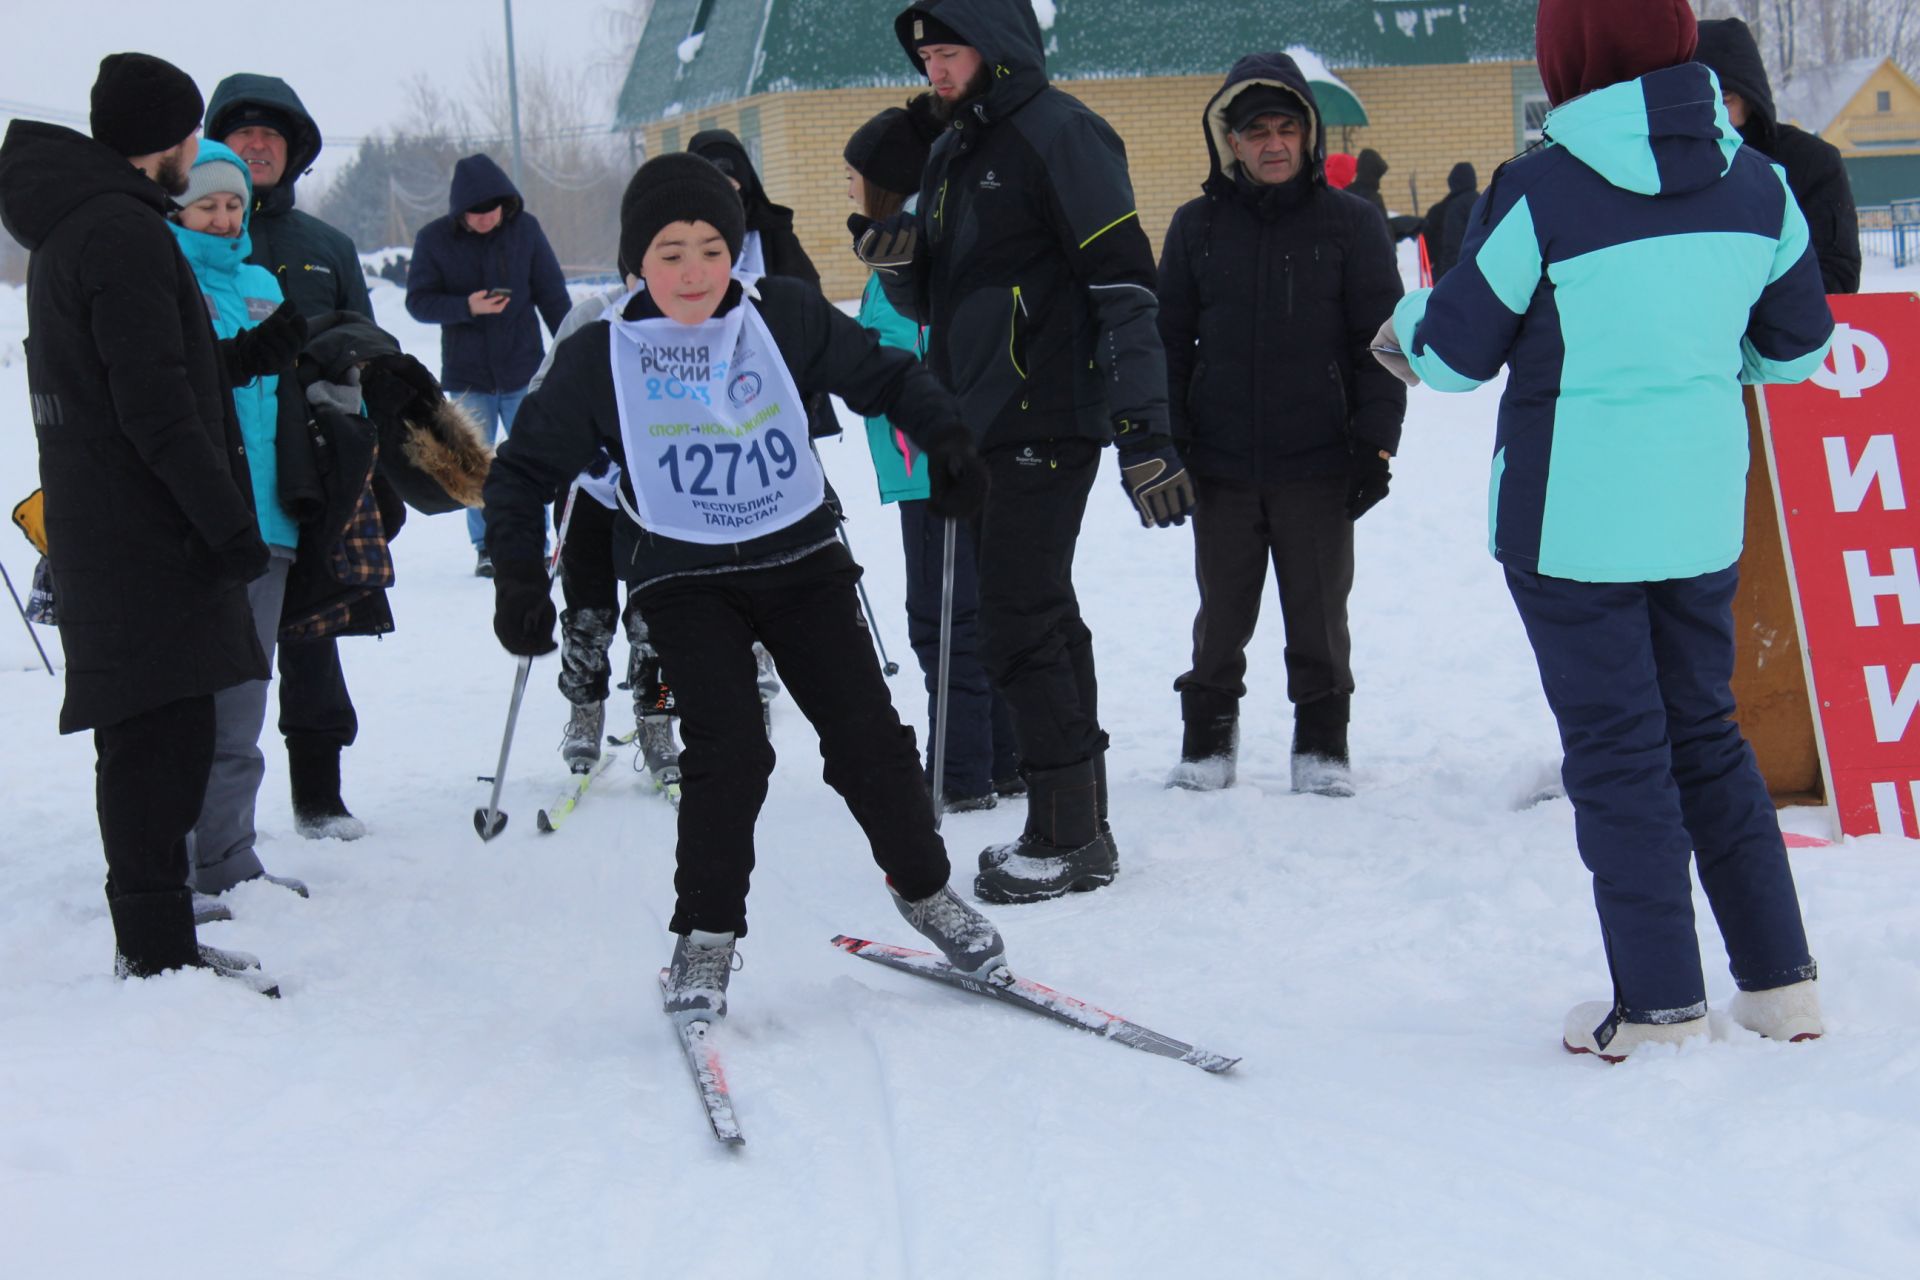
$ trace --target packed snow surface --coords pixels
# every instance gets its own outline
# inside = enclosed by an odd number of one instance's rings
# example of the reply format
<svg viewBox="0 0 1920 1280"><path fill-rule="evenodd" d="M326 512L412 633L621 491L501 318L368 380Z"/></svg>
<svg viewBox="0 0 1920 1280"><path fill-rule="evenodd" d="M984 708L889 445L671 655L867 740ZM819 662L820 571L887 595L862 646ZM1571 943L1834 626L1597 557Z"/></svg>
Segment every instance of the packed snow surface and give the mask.
<svg viewBox="0 0 1920 1280"><path fill-rule="evenodd" d="M1244 1062L1219 1078L864 963L827 945L837 931L913 945L844 806L821 782L814 735L787 698L772 706L779 763L759 829L761 860L722 1044L748 1146L727 1153L708 1135L653 977L670 952L674 815L621 761L556 836L538 835L533 816L564 787L555 658L538 661L505 786L506 833L483 845L470 820L487 795L514 667L490 633L491 587L475 578L462 520L414 516L397 542L396 634L341 644L363 728L346 761L347 799L372 832L358 843L307 842L291 831L284 752L269 724L260 852L270 870L306 879L313 898L247 884L205 940L259 953L286 993L273 1003L204 974L116 982L92 798L92 742L54 732L60 695L16 621L0 617L0 757L9 830L0 863L0 1274L23 1277L873 1277L1909 1275L1920 1240L1920 846L1883 837L1793 852L1830 1029L1812 1045L1767 1044L1714 1017L1718 1039L1608 1067L1559 1048L1566 1008L1608 994L1606 965L1566 802L1515 807L1555 776L1558 748L1526 642L1485 544L1485 483L1497 387L1462 397L1414 391L1391 497L1361 522L1354 602L1356 799L1290 795L1279 611L1271 608L1252 647L1238 786L1215 795L1162 790L1180 735L1172 679L1185 668L1194 603L1190 530L1142 530L1107 463L1086 517L1076 573L1098 650L1123 874L1107 890L993 913L1018 972ZM924 727L925 701L905 636L897 521L877 503L861 431L822 444L898 675L891 683L903 715ZM11 503L36 484L17 290L0 290L0 493ZM944 829L963 889L979 849L1020 829L1018 804L949 818ZM408 319L398 290L374 283L381 321L431 364L438 335ZM1704 901L1698 912L1715 1010L1733 991ZM8 533L0 555L23 591L34 557ZM1827 834L1826 810L1785 813L1791 830ZM1877 288L1911 288L1920 273L1881 274Z"/></svg>

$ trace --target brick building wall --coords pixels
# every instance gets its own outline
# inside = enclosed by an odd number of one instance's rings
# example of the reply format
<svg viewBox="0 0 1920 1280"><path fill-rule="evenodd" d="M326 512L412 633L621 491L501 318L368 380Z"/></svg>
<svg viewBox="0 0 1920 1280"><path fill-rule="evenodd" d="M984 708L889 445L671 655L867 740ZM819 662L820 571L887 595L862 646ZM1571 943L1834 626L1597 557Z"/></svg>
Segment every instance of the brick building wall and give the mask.
<svg viewBox="0 0 1920 1280"><path fill-rule="evenodd" d="M1390 163L1382 191L1393 211L1419 213L1444 194L1446 173L1461 159L1474 163L1483 188L1494 167L1520 149L1518 94L1537 82L1528 63L1499 63L1360 69L1337 72L1367 106L1371 126L1330 130L1329 150L1375 149ZM846 138L872 115L909 97L907 89L896 87L766 94L645 127L647 155L682 149L701 128L729 128L748 144L772 199L795 208L798 235L819 268L829 297L857 298L866 272L851 255L845 221L848 212L841 155ZM1200 114L1220 83L1219 77L1152 77L1059 83L1110 123L1125 141L1142 223L1157 252L1174 209L1197 194L1209 167ZM1407 181L1417 181L1420 209L1413 208Z"/></svg>

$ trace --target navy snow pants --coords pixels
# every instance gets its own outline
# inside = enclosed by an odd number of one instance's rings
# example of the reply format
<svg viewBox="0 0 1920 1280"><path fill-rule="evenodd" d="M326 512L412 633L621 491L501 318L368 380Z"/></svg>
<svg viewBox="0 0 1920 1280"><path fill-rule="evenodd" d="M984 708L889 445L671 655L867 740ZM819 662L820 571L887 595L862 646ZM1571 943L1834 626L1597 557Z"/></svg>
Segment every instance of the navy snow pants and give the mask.
<svg viewBox="0 0 1920 1280"><path fill-rule="evenodd" d="M1701 884L1725 942L1735 983L1743 990L1768 990L1815 976L1778 820L1752 753L1732 716L1734 568L1685 579L1643 583L1585 583L1507 568L1508 584L1531 642L1564 748L1563 780L1574 807L1579 852L1590 873L1618 1010L1623 1020L1665 1024L1705 1014L1705 990L1692 906L1690 864L1697 861Z"/></svg>

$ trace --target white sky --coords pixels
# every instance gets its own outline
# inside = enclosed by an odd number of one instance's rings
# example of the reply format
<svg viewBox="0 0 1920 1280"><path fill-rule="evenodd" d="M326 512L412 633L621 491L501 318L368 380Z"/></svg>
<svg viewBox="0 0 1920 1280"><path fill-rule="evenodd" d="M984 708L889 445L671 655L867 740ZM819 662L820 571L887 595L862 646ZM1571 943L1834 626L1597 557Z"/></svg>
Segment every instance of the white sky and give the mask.
<svg viewBox="0 0 1920 1280"><path fill-rule="evenodd" d="M504 52L504 0L233 0L213 6L167 0L0 0L0 122L20 114L85 129L90 90L101 56L115 51L139 51L167 58L194 77L205 97L225 75L243 71L281 76L298 92L327 140L315 174L323 178L352 155L346 140L390 130L406 110L405 84L422 71L448 96L459 98L468 68L488 44ZM629 7L624 0L519 0L514 5L515 45L522 62L537 54L579 65L603 64L611 55L609 14ZM611 121L618 78L603 78L604 120Z"/></svg>

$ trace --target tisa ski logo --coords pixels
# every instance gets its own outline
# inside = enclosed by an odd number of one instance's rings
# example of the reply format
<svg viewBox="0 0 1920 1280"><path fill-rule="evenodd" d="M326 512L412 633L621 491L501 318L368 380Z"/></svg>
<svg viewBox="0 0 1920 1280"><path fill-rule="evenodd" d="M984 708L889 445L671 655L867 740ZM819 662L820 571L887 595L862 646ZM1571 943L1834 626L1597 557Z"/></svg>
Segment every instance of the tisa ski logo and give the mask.
<svg viewBox="0 0 1920 1280"><path fill-rule="evenodd" d="M745 406L758 397L762 390L763 380L757 372L747 371L739 374L733 379L728 388L728 399L737 407Z"/></svg>
<svg viewBox="0 0 1920 1280"><path fill-rule="evenodd" d="M990 171L983 177L978 185L979 190L998 190L1001 186L994 171Z"/></svg>

